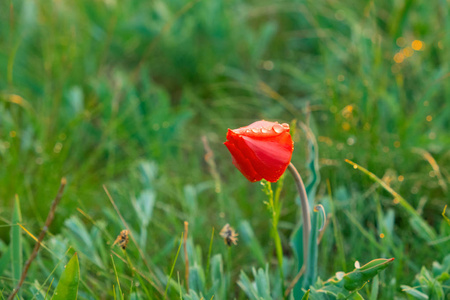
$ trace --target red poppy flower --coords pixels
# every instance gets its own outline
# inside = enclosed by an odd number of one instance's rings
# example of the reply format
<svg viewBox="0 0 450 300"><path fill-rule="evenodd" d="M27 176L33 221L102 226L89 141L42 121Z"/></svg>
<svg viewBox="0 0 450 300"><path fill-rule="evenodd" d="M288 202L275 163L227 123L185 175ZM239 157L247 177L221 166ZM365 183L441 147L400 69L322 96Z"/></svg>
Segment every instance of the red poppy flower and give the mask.
<svg viewBox="0 0 450 300"><path fill-rule="evenodd" d="M271 182L275 182L282 176L290 162L293 151L293 142L289 130L289 125L285 123L270 122L262 120L253 123L248 126L232 130L228 128L227 137L227 141L224 143L232 155L233 163L248 180L253 182L265 179Z"/></svg>

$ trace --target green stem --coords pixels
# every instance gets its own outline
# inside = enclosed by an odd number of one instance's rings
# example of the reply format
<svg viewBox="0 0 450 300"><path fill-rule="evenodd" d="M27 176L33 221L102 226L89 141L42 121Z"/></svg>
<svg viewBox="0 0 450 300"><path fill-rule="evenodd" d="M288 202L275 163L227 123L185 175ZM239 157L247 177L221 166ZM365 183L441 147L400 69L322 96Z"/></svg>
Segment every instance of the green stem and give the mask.
<svg viewBox="0 0 450 300"><path fill-rule="evenodd" d="M227 258L226 256L227 264L227 290L230 291L231 291L231 272L232 268L231 263L231 246L228 246L227 253Z"/></svg>
<svg viewBox="0 0 450 300"><path fill-rule="evenodd" d="M303 226L303 264L306 269L308 260L309 238L311 230L311 223L310 210L305 187L301 177L297 170L291 162L288 166L288 168L294 178L296 185L300 198L302 208Z"/></svg>
<svg viewBox="0 0 450 300"><path fill-rule="evenodd" d="M284 292L284 283L283 264L283 255L281 241L277 228L278 221L278 217L274 217L273 224L273 229L274 239L279 267L280 277L281 279L282 289Z"/></svg>
<svg viewBox="0 0 450 300"><path fill-rule="evenodd" d="M284 292L284 284L283 261L283 254L281 241L279 233L277 228L280 216L281 206L279 201L279 197L281 189L281 186L278 186L275 195L275 200L274 195L272 188L270 188L270 193L269 198L270 204L272 211L272 225L273 235L276 252L279 268L281 283L282 289ZM282 185L282 180L280 180L279 185Z"/></svg>

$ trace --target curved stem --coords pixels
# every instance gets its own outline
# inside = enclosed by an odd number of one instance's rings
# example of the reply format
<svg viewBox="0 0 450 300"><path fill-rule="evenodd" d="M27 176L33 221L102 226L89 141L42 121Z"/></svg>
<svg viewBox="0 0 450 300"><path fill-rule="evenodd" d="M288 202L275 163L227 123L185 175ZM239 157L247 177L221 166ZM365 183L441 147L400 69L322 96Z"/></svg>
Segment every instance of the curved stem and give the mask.
<svg viewBox="0 0 450 300"><path fill-rule="evenodd" d="M302 208L303 226L303 266L307 266L308 257L309 243L309 238L311 230L311 225L310 210L305 187L301 177L294 165L291 162L288 166L288 168L294 178L296 185L300 198Z"/></svg>

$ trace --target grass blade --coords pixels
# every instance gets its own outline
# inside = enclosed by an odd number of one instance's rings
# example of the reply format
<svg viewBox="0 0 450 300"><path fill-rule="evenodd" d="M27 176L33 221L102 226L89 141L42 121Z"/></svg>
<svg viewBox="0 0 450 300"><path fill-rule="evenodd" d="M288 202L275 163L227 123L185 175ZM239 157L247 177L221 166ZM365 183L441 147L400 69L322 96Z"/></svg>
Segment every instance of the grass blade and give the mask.
<svg viewBox="0 0 450 300"><path fill-rule="evenodd" d="M175 267L176 262L180 252L181 247L183 240L183 236L184 234L182 233L180 240L179 246L173 263L171 269L167 282L164 294L164 299L166 299L168 289L171 278Z"/></svg>
<svg viewBox="0 0 450 300"><path fill-rule="evenodd" d="M18 283L20 279L22 271L23 260L22 245L22 239L21 230L18 224L22 222L21 212L20 205L20 200L17 194L15 197L15 203L12 220L11 235L11 242L12 244L11 253L12 273L14 281L14 285ZM18 295L21 299L20 293Z"/></svg>
<svg viewBox="0 0 450 300"><path fill-rule="evenodd" d="M111 254L111 258L113 266L116 279L118 287L118 288L120 295L120 299L124 300L124 295L121 289L120 281L119 280L117 271L114 260L112 255ZM115 289L114 290L115 292Z"/></svg>
<svg viewBox="0 0 450 300"><path fill-rule="evenodd" d="M393 196L394 196L395 202L399 203L406 211L410 214L411 218L410 222L415 230L429 241L436 239L436 234L431 226L427 224L414 208L399 194L395 191L382 180L374 174L366 169L355 163L347 159L345 161L351 165L352 165L354 169L357 169L370 177L373 180L379 184L388 192Z"/></svg>

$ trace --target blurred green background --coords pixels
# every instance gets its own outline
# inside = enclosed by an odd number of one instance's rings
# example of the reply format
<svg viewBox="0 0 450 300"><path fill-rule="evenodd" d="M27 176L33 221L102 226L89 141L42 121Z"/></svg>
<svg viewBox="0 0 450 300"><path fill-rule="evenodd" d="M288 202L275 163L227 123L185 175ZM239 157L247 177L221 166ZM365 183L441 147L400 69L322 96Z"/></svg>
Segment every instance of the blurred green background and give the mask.
<svg viewBox="0 0 450 300"><path fill-rule="evenodd" d="M275 263L274 247L270 238L270 216L264 204L265 196L258 183L250 183L232 166L230 156L223 144L227 128L238 128L260 119L292 123L296 120L308 125L317 140L321 179L315 200L329 205L328 181L334 201L333 222L326 230L319 249L319 276L326 279L344 268L351 270L356 259L364 263L376 257L397 257L394 266L383 274L384 299L402 294L400 284L410 284L420 267L442 259L450 250L449 239L435 244L422 238L408 221L407 212L393 202L393 197L343 160L350 159L379 176L408 201L434 230L445 238L448 231L441 215L445 204L449 204L450 156L450 21L448 1L395 0L383 1L288 0L284 1L221 0L117 1L4 0L0 2L0 221L0 254L7 249L15 194L19 195L24 226L38 236L62 176L68 177L68 186L50 231L72 240L67 232L75 220L90 230L95 227L79 210L102 223L113 241L122 228L102 187L107 186L125 218L134 226L146 232L141 244L152 263L168 274L185 219L189 221L191 238L207 252L212 226L218 231L226 222L236 227L245 219L253 230L265 261L272 267ZM288 239L300 216L294 200L296 193L292 180L287 176L282 196L283 206L280 228L286 257L292 257ZM306 166L309 152L305 133L298 124L294 135L295 149L292 160L307 181L311 174ZM85 259L85 297L107 297L98 270ZM242 245L235 255L234 274L262 264L250 249ZM150 186L152 209L147 219L136 221L137 205ZM52 268L48 253L41 257L41 268L36 266L29 281L48 274ZM212 171L205 160L204 135L214 155L216 169ZM13 287L6 269L1 281L7 294ZM342 256L336 241L337 231L343 238ZM25 260L34 241L24 234L29 246L25 248ZM98 287L86 278L98 274ZM238 286L233 286L234 296L243 298ZM217 237L214 246L225 251ZM82 253L87 246L82 243L76 250ZM113 276L106 271L104 276L114 282Z"/></svg>

